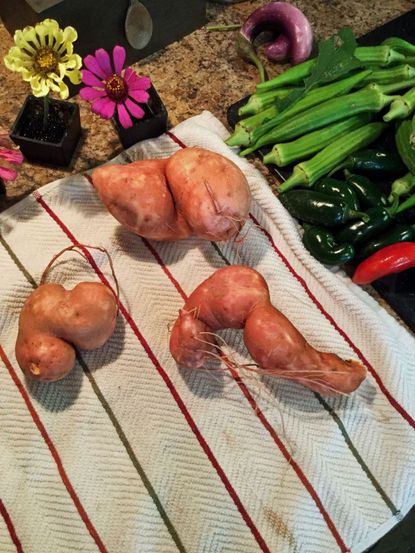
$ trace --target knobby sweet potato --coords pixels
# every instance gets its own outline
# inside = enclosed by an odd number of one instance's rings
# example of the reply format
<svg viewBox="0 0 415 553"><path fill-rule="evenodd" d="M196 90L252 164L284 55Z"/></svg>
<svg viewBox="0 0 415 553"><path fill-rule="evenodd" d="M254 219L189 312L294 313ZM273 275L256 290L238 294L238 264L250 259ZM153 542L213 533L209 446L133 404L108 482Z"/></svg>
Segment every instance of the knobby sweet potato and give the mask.
<svg viewBox="0 0 415 553"><path fill-rule="evenodd" d="M242 171L231 161L219 154L199 147L181 149L167 159L138 161L125 165L107 165L95 169L92 174L92 183L100 198L109 211L125 228L145 238L157 240L174 240L186 238L194 235L202 239L219 241L228 240L237 235L248 217L251 200L251 196L248 183Z"/></svg>
<svg viewBox="0 0 415 553"><path fill-rule="evenodd" d="M278 310L271 304L268 286L263 277L256 270L243 266L230 266L218 270L196 288L187 301L173 327L170 338L170 351L177 363L185 367L196 369L205 367L209 358L217 358L219 349L215 331L226 328L243 329L245 345L256 364L259 373L290 379L300 383L312 390L327 395L346 394L356 390L366 376L366 368L354 359L345 361L335 354L318 351L309 344L295 326Z"/></svg>
<svg viewBox="0 0 415 553"><path fill-rule="evenodd" d="M20 367L28 378L45 381L55 381L64 378L73 368L75 361L75 351L73 346L88 350L101 347L113 333L116 324L117 308L117 301L114 295L104 284L93 282L80 282L71 291L58 284L42 284L28 297L20 313L18 334L15 350L16 358Z"/></svg>

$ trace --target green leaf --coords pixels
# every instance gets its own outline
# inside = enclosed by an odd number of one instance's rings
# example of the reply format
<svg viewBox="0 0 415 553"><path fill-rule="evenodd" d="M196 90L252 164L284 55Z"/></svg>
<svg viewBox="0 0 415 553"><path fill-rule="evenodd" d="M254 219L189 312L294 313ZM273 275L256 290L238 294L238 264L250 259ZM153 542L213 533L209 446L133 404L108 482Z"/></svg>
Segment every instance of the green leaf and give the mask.
<svg viewBox="0 0 415 553"><path fill-rule="evenodd" d="M278 102L277 107L282 112L291 106L300 99L304 97L310 90L320 85L334 81L345 76L362 65L360 61L353 55L357 45L352 29L344 26L338 33L333 35L327 39L319 42L318 49L319 52L312 70L311 75L304 80L304 87L293 92Z"/></svg>
<svg viewBox="0 0 415 553"><path fill-rule="evenodd" d="M340 30L338 35L334 35L319 43L319 53L315 64L309 77L304 80L306 92L307 91L321 84L331 82L349 73L353 70L361 67L361 63L358 59L354 57L354 52L357 47L357 43L352 31L350 28L346 27Z"/></svg>

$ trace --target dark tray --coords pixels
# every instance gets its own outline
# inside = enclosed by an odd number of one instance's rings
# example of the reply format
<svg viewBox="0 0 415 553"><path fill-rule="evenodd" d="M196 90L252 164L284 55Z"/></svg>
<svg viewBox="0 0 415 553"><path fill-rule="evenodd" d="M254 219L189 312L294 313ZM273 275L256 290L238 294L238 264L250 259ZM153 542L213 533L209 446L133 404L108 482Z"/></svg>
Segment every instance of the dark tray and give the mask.
<svg viewBox="0 0 415 553"><path fill-rule="evenodd" d="M410 269L401 273L380 279L372 284L377 291L415 333L415 269ZM415 553L415 506L407 516L366 553L377 553ZM415 9L379 27L358 39L359 45L371 45L380 42L389 36L398 36L413 42L415 34ZM238 110L247 100L248 96L229 107L227 115L230 126L234 127L239 119ZM290 167L280 168L269 166L270 175L275 175L281 180L285 180L291 172Z"/></svg>
<svg viewBox="0 0 415 553"><path fill-rule="evenodd" d="M415 333L415 268L404 271L398 274L388 276L374 282L372 286L385 300ZM415 10L413 10L379 27L358 39L359 45L370 45L378 43L390 36L398 36L412 42L414 41L415 31ZM238 115L238 109L248 100L247 96L229 107L227 114L228 122L233 128L240 118ZM274 166L269 166L269 172L271 176L275 175L281 180L285 180L291 173L292 166L281 168ZM389 140L390 147L394 147L393 141L390 136L385 139ZM259 152L264 153L269 150L265 148Z"/></svg>

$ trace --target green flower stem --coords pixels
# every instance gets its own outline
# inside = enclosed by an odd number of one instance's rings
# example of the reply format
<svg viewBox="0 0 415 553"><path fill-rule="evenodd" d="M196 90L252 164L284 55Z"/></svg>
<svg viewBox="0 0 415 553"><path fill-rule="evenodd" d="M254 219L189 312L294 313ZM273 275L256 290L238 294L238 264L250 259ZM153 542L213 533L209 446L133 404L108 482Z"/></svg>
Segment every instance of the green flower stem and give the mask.
<svg viewBox="0 0 415 553"><path fill-rule="evenodd" d="M47 93L44 97L43 95L43 129L46 130L48 121L49 109L49 96Z"/></svg>

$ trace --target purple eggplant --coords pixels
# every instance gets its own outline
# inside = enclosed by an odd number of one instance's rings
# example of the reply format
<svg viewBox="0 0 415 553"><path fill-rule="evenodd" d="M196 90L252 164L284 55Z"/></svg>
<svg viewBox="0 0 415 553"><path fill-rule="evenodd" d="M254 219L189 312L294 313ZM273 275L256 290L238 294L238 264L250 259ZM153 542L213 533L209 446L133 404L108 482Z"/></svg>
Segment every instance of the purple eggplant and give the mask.
<svg viewBox="0 0 415 553"><path fill-rule="evenodd" d="M282 61L289 56L291 64L295 65L305 61L311 54L313 35L309 21L301 11L291 4L284 2L271 2L254 11L246 20L240 29L237 41L238 54L244 59L256 65L260 74L261 83L265 80L265 70L255 51L253 43L256 37L263 31L272 31L276 36L275 40L266 46L263 53L272 61Z"/></svg>
<svg viewBox="0 0 415 553"><path fill-rule="evenodd" d="M289 54L290 50L290 42L289 38L285 35L281 34L271 43L267 44L264 49L264 53L267 58L271 61L278 62L283 62L288 59Z"/></svg>

